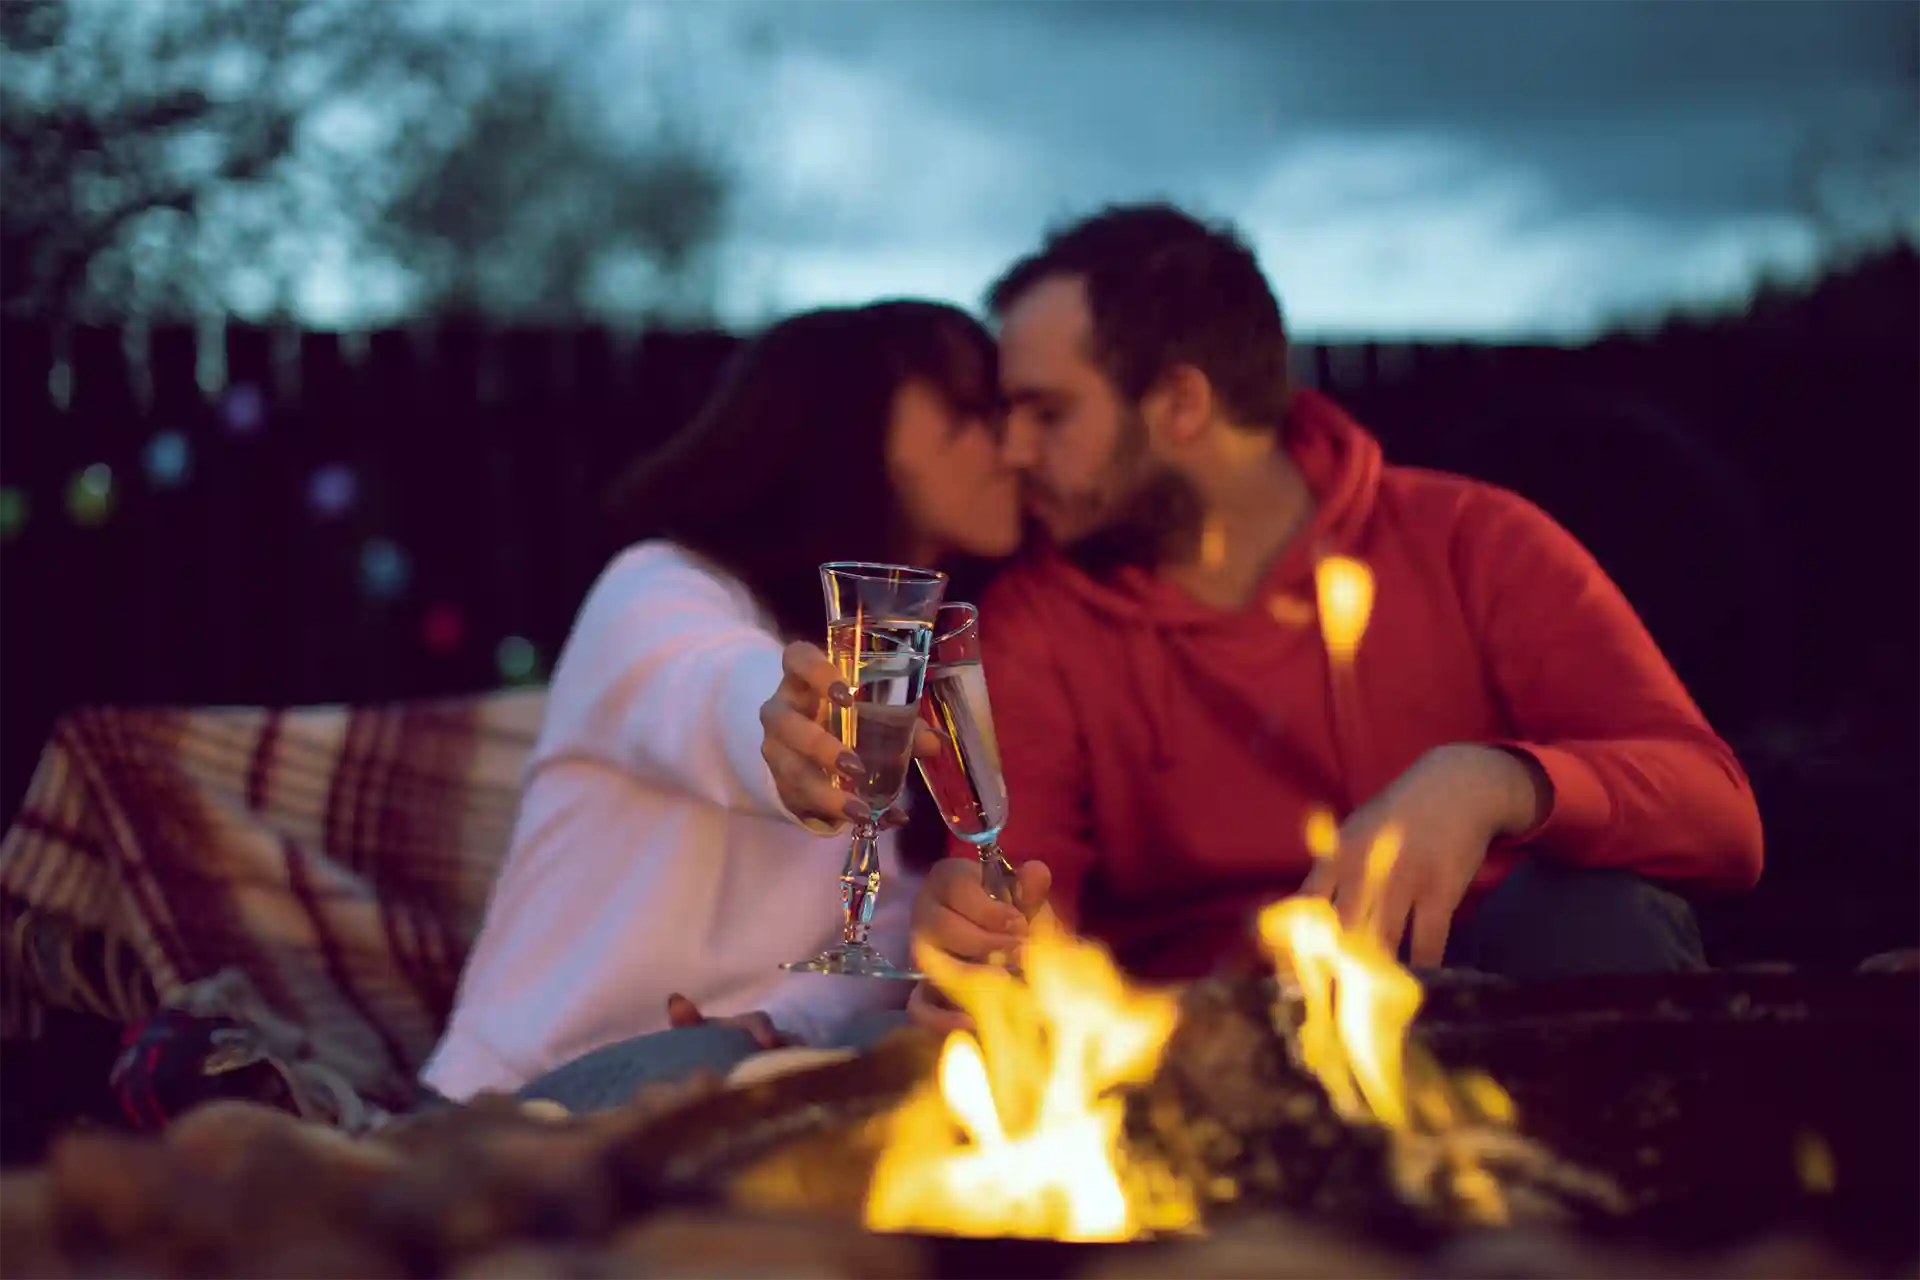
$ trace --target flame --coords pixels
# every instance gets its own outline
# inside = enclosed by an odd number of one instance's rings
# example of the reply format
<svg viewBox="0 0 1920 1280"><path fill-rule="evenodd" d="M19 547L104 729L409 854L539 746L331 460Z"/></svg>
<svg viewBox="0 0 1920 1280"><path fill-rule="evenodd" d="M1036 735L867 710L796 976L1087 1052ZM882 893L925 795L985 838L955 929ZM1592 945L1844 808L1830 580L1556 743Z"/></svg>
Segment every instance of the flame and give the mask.
<svg viewBox="0 0 1920 1280"><path fill-rule="evenodd" d="M1315 580L1323 641L1331 657L1338 663L1350 664L1356 655L1371 616L1375 592L1374 578L1368 567L1357 559L1339 555L1331 555L1321 558L1315 568Z"/></svg>
<svg viewBox="0 0 1920 1280"><path fill-rule="evenodd" d="M1103 949L1072 937L1044 917L1034 925L1019 976L998 968L966 966L924 948L915 955L929 976L973 1018L979 1035L957 1030L945 1041L935 1079L920 1087L887 1120L886 1140L868 1191L864 1220L869 1229L1111 1242L1193 1227L1198 1218L1198 1197L1164 1167L1127 1150L1123 1129L1126 1091L1150 1081L1179 1017L1176 995L1130 988Z"/></svg>
<svg viewBox="0 0 1920 1280"><path fill-rule="evenodd" d="M1274 904L1259 917L1262 938L1270 948L1285 956L1290 973L1298 984L1305 1011L1296 1040L1302 1064L1322 1083L1337 1113L1349 1121L1376 1121L1391 1129L1405 1129L1410 1124L1402 1061L1406 1036L1423 994L1415 977L1393 963L1368 935L1348 936L1342 928L1332 903L1322 898L1296 897Z"/></svg>
<svg viewBox="0 0 1920 1280"><path fill-rule="evenodd" d="M1217 515L1209 515L1204 524L1201 534L1199 558L1202 565L1210 569L1217 569L1225 562L1227 543L1224 527Z"/></svg>
<svg viewBox="0 0 1920 1280"><path fill-rule="evenodd" d="M1510 1097L1491 1079L1475 1072L1452 1077L1408 1035L1424 996L1417 977L1400 965L1380 940L1373 920L1380 891L1400 850L1401 834L1389 826L1368 850L1355 926L1346 928L1330 900L1302 895L1271 904L1257 918L1261 939L1300 1005L1301 1017L1290 1038L1297 1061L1320 1082L1337 1114L1349 1123L1377 1125L1393 1138L1393 1172L1403 1197L1416 1201L1431 1195L1437 1184L1447 1188L1468 1216L1487 1225L1505 1222L1509 1214L1498 1183L1481 1164L1479 1143L1464 1138L1470 1129L1496 1136L1512 1130L1516 1114Z"/></svg>
<svg viewBox="0 0 1920 1280"><path fill-rule="evenodd" d="M1305 827L1304 836L1307 849L1313 858L1322 859L1334 857L1338 850L1338 823L1331 811L1324 809L1316 809L1309 814Z"/></svg>

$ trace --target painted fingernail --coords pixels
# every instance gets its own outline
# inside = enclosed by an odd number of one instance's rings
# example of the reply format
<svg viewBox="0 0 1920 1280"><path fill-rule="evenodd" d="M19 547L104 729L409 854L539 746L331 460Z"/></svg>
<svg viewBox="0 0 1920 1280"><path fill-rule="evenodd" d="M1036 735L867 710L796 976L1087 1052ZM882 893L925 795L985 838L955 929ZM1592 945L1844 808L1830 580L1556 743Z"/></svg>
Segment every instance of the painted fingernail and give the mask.
<svg viewBox="0 0 1920 1280"><path fill-rule="evenodd" d="M872 814L870 808L864 803L856 799L848 799L843 806L842 811L844 815L848 820L857 824L865 823L871 820Z"/></svg>
<svg viewBox="0 0 1920 1280"><path fill-rule="evenodd" d="M849 707L854 705L854 697L848 686L843 682L836 682L829 688L828 695L831 701L842 707Z"/></svg>
<svg viewBox="0 0 1920 1280"><path fill-rule="evenodd" d="M843 776L849 780L856 781L865 778L865 769L858 756L850 752L842 754L836 762L836 767Z"/></svg>

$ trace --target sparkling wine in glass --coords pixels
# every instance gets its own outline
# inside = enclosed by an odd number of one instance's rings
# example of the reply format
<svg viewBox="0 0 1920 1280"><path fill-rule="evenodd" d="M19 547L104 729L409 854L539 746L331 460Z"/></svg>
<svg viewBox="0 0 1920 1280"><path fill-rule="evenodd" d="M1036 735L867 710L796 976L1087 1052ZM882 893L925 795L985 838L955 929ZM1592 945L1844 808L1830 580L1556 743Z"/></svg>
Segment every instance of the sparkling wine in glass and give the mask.
<svg viewBox="0 0 1920 1280"><path fill-rule="evenodd" d="M999 901L1013 903L1015 874L996 841L1008 817L1008 794L979 647L979 613L971 603L955 602L943 606L936 617L922 716L942 737L944 749L936 759L918 761L926 785L953 836L977 848L987 893Z"/></svg>
<svg viewBox="0 0 1920 1280"><path fill-rule="evenodd" d="M828 728L861 761L863 772L854 779L836 778L836 784L867 805L871 817L855 826L842 872L843 932L842 941L811 959L782 966L795 971L919 981L923 974L896 966L869 944L868 936L883 880L877 846L880 821L899 800L911 757L935 621L946 585L945 574L906 566L840 562L823 565L820 570L828 617L828 653L854 697L851 707L829 706Z"/></svg>

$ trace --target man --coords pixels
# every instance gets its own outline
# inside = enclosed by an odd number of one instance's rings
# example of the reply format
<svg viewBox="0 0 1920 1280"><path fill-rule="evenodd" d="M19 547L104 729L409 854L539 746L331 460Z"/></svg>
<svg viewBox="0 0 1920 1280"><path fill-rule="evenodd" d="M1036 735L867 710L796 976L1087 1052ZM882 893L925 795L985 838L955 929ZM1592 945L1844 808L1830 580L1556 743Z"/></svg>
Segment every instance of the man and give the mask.
<svg viewBox="0 0 1920 1280"><path fill-rule="evenodd" d="M1523 978L1693 968L1704 964L1690 908L1656 881L1693 891L1750 889L1763 863L1759 817L1742 768L1701 715L1619 591L1573 538L1519 496L1462 478L1387 465L1372 437L1323 396L1290 387L1282 314L1254 256L1235 233L1162 205L1115 207L1057 232L995 284L1010 462L1020 470L1046 550L1004 573L981 602L984 659L1012 802L1002 845L1021 869L1021 904L1030 915L1044 902L1143 979L1181 980L1252 958L1251 918L1261 905L1296 891L1326 893L1351 918L1372 838L1391 825L1403 842L1375 912L1382 937L1419 968L1451 963ZM763 710L767 760L796 813L832 813L826 773L841 746L808 719L837 677L815 647L789 649L786 682ZM918 936L960 957L978 961L1018 943L1024 921L985 894L972 859L953 858L930 877L915 908ZM1334 554L1368 565L1377 587L1370 625L1350 666L1329 659L1317 616L1315 570ZM1319 808L1341 814L1336 855L1315 864L1303 833Z"/></svg>

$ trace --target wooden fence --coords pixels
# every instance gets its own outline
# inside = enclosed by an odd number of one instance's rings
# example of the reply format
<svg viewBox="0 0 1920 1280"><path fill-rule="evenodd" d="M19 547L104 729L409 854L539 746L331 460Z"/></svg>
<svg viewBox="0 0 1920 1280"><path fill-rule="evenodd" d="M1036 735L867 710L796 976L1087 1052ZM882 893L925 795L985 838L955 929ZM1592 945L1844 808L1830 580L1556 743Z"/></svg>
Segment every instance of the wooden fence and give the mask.
<svg viewBox="0 0 1920 1280"><path fill-rule="evenodd" d="M12 323L0 333L0 798L9 815L55 714L67 706L97 702L294 703L436 695L540 678L604 554L595 491L619 463L666 437L697 405L736 340L726 334L518 331L456 326L350 335L243 328L55 331ZM1696 330L1573 348L1309 346L1295 352L1300 377L1334 394L1378 433L1392 458L1491 478L1532 496L1582 537L1625 587L1704 704L1730 735L1855 707L1867 718L1849 728L1911 755L1916 641L1916 332L1907 320L1887 327L1801 323Z"/></svg>

